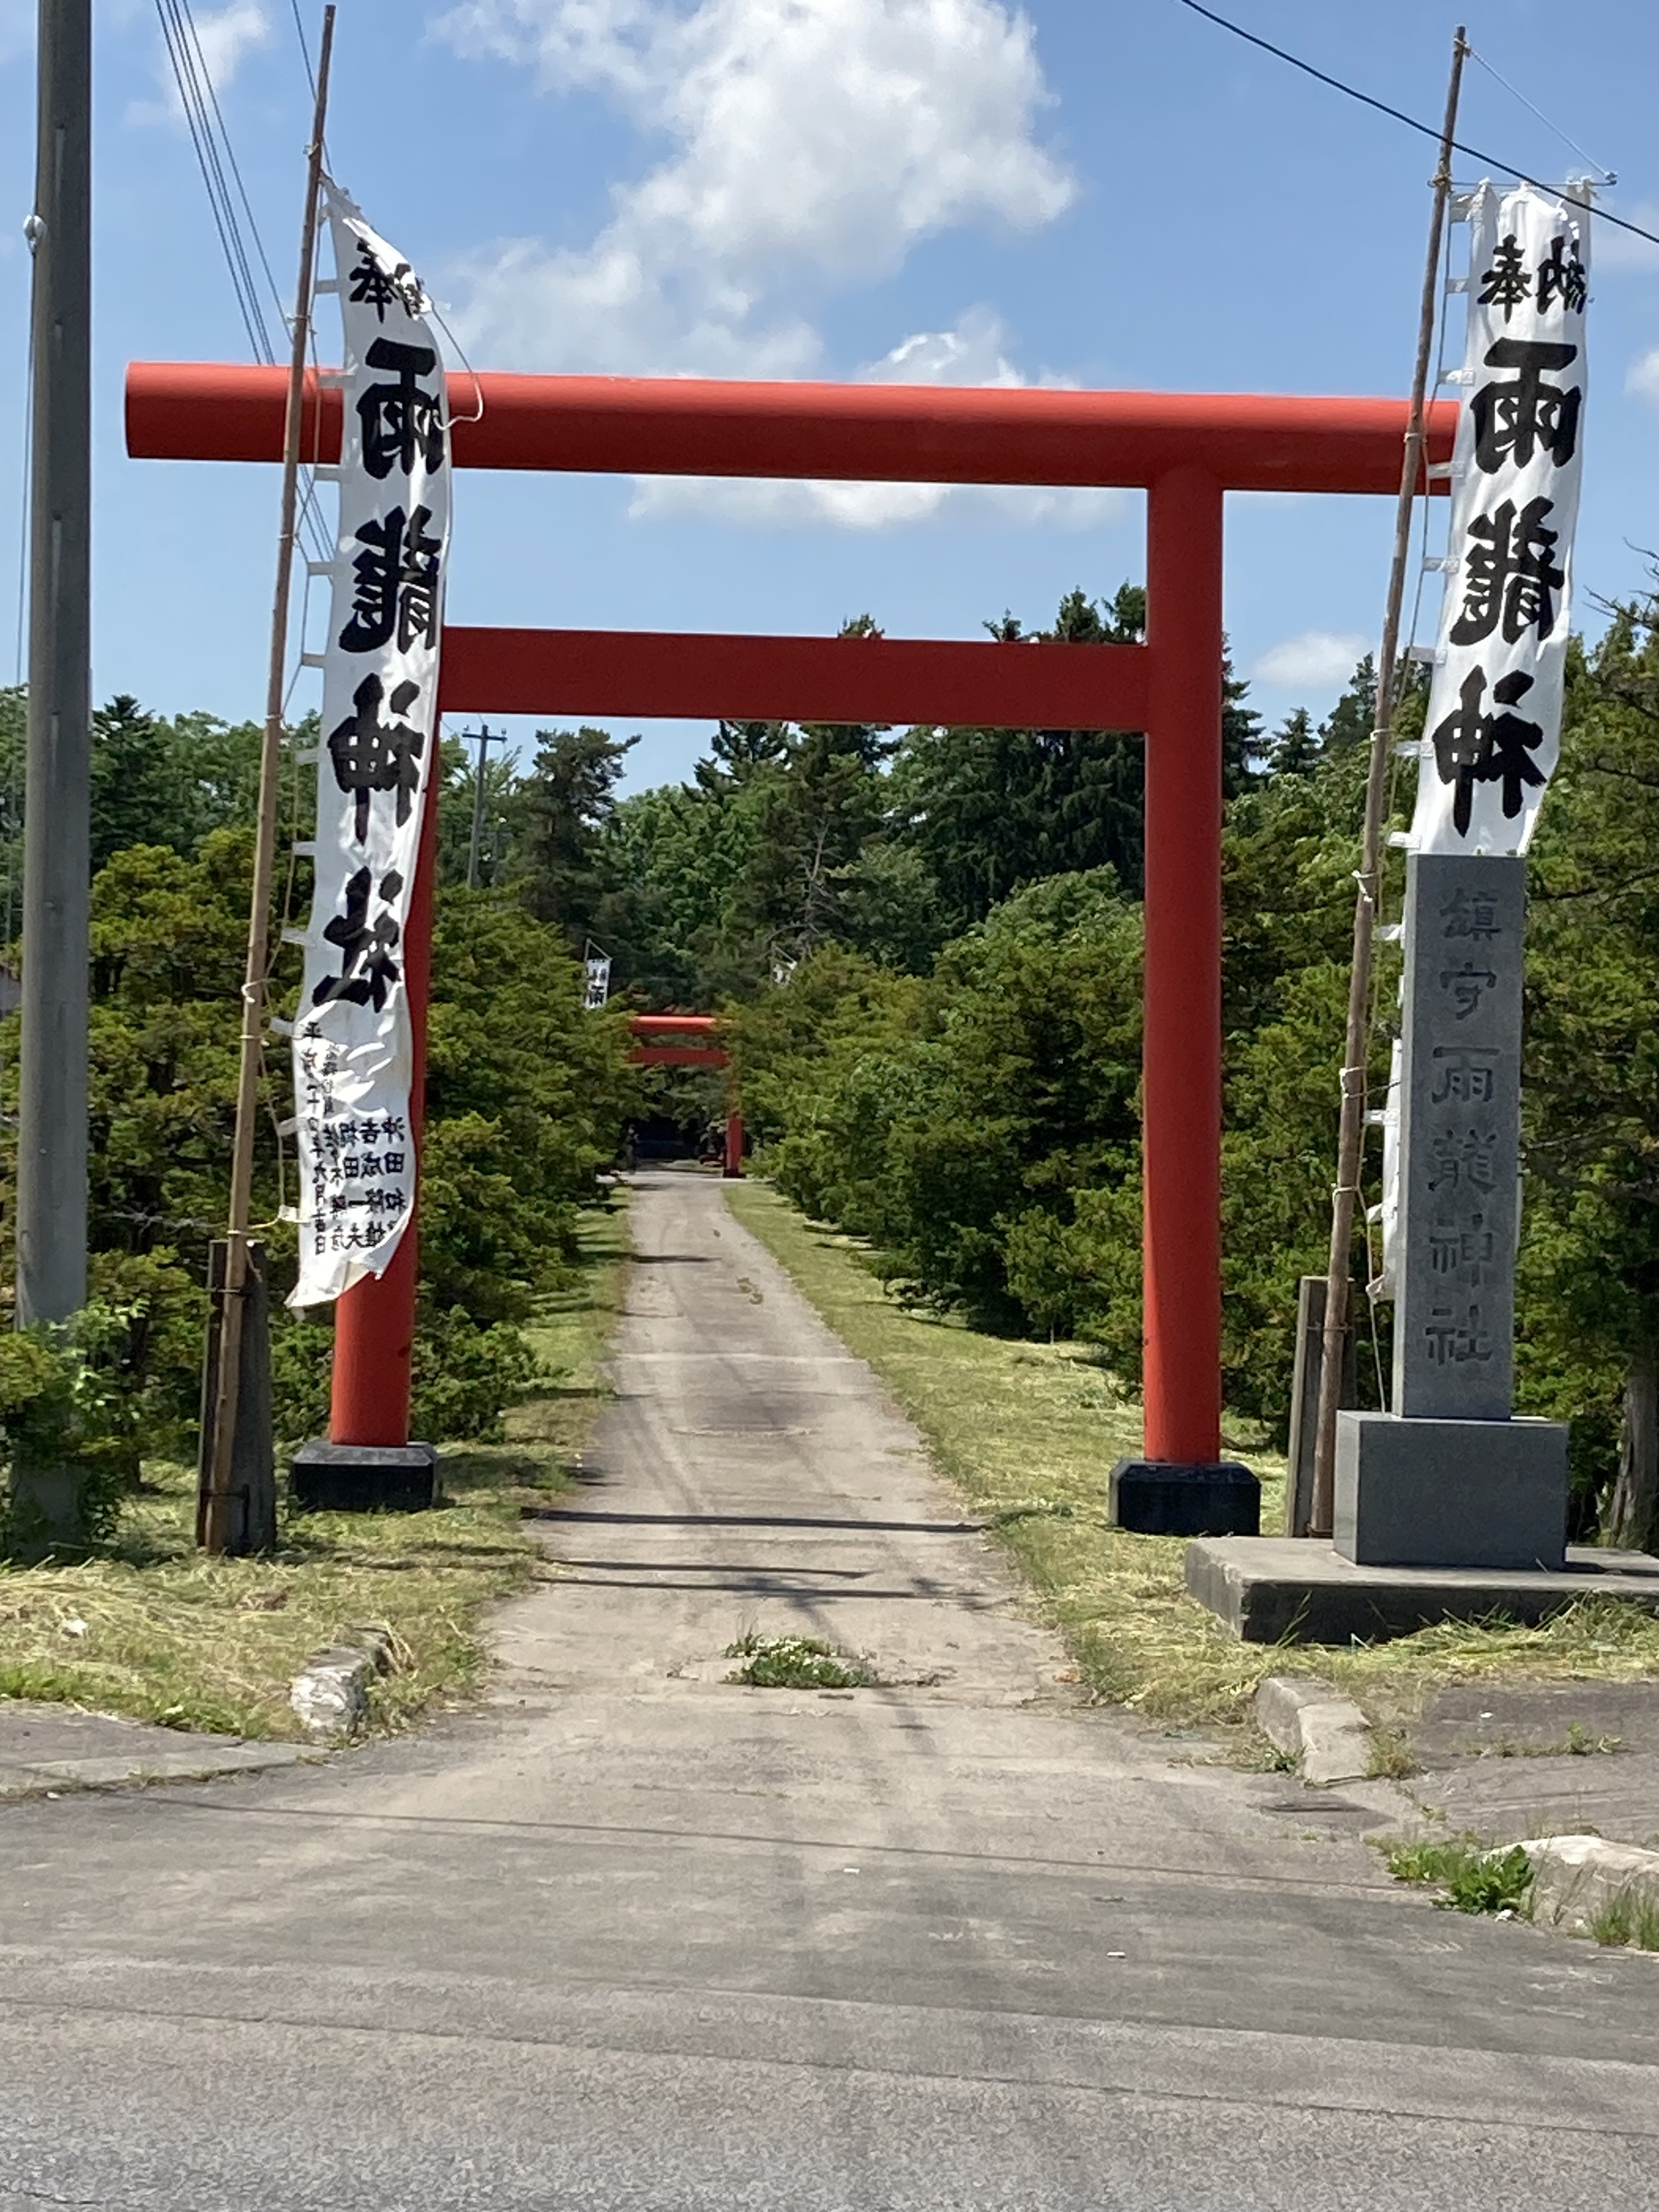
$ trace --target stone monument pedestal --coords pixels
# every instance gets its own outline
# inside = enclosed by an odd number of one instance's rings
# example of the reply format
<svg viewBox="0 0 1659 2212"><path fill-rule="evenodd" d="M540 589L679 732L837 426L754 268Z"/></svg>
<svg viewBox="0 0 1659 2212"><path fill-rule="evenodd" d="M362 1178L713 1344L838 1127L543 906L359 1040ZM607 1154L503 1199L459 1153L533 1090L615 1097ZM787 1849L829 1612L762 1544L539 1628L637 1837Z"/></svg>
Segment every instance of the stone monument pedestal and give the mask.
<svg viewBox="0 0 1659 2212"><path fill-rule="evenodd" d="M1561 1571L1565 1556L1568 1490L1568 1428L1565 1423L1523 1418L1483 1420L1428 1418L1346 1411L1339 1413L1333 1535L1336 1553L1358 1565Z"/></svg>

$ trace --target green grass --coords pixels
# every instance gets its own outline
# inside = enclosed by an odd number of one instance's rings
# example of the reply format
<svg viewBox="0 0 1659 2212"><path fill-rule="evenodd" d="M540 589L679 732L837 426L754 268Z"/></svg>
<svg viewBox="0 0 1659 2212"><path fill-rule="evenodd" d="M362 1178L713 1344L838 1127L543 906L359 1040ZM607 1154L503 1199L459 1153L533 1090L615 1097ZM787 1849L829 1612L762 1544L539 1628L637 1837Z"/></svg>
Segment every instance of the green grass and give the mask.
<svg viewBox="0 0 1659 2212"><path fill-rule="evenodd" d="M1085 1346L1019 1342L975 1332L959 1320L906 1308L886 1294L852 1241L806 1221L763 1181L725 1185L734 1215L769 1248L842 1341L870 1364L924 1435L935 1462L1009 1551L1049 1620L1065 1634L1082 1678L1097 1697L1122 1703L1175 1726L1243 1721L1259 1680L1267 1673L1315 1673L1334 1680L1396 1737L1437 1689L1468 1680L1642 1679L1659 1675L1659 1620L1632 1606L1588 1601L1531 1629L1502 1622L1445 1625L1376 1645L1282 1647L1241 1644L1183 1591L1184 1540L1127 1534L1106 1523L1106 1479L1114 1460L1140 1449L1140 1411ZM1224 1441L1263 1477L1262 1528L1282 1526L1285 1466L1240 1424ZM1391 1747L1391 1771L1407 1764L1407 1750Z"/></svg>
<svg viewBox="0 0 1659 2212"><path fill-rule="evenodd" d="M1659 1899L1645 1890L1624 1890L1607 1900L1589 1916L1589 1932L1599 1945L1610 1948L1630 1946L1649 1952L1659 1951Z"/></svg>
<svg viewBox="0 0 1659 2212"><path fill-rule="evenodd" d="M557 1380L549 1395L514 1412L505 1445L446 1449L441 1462L441 1505L417 1515L284 1514L276 1553L257 1560L209 1559L194 1548L194 1470L152 1462L145 1492L130 1502L116 1539L102 1553L77 1565L0 1568L0 1696L56 1700L186 1729L288 1739L302 1734L288 1703L289 1683L310 1654L362 1623L390 1629L400 1663L373 1689L373 1726L395 1729L424 1708L475 1692L487 1666L480 1626L485 1608L544 1571L523 1514L562 1490L605 1396L599 1365L619 1303L629 1244L622 1208L585 1217L582 1261L573 1285L544 1301L528 1333Z"/></svg>

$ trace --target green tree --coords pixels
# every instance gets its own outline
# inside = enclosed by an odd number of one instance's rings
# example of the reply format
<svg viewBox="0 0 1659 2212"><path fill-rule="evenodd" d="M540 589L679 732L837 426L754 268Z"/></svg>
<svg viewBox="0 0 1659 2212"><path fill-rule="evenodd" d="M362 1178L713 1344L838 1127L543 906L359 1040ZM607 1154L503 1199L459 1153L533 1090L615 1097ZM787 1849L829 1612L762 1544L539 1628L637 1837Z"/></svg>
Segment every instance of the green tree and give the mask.
<svg viewBox="0 0 1659 2212"><path fill-rule="evenodd" d="M617 954L627 933L629 900L611 864L607 836L617 805L616 788L637 737L618 742L601 729L583 727L539 732L534 766L518 787L518 866L525 902L537 919L560 927L578 956L590 936Z"/></svg>
<svg viewBox="0 0 1659 2212"><path fill-rule="evenodd" d="M1659 1043L1652 1016L1659 954L1659 601L1650 597L1621 608L1594 653L1571 657L1561 762L1540 812L1531 864L1525 1110L1527 1193L1521 1266L1519 1372L1529 1404L1572 1420L1576 1483L1589 1517L1598 1501L1613 1540L1646 1547L1659 1537Z"/></svg>
<svg viewBox="0 0 1659 2212"><path fill-rule="evenodd" d="M1310 713L1304 707L1293 709L1271 741L1267 755L1267 769L1272 776L1307 775L1312 772L1321 757L1322 744L1315 732Z"/></svg>
<svg viewBox="0 0 1659 2212"><path fill-rule="evenodd" d="M1319 726L1319 739L1323 750L1334 754L1352 748L1367 746L1376 719L1377 681L1374 657L1368 652L1358 662L1348 684L1324 721Z"/></svg>

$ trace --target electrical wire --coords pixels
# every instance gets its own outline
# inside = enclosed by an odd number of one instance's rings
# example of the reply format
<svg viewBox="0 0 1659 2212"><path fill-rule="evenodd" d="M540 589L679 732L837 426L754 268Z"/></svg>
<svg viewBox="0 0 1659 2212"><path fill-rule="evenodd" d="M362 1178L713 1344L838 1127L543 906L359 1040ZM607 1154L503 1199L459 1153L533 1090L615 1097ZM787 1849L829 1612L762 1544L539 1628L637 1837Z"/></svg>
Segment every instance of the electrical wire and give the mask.
<svg viewBox="0 0 1659 2212"><path fill-rule="evenodd" d="M1322 83L1437 143L1443 135L1439 128L1425 123L1322 70L1202 4L1200 0L1177 0L1177 3ZM1455 138L1451 149L1489 167L1553 195L1560 196L1564 188ZM1659 235L1590 201L1588 210L1598 219L1658 246Z"/></svg>
<svg viewBox="0 0 1659 2212"><path fill-rule="evenodd" d="M1466 42L1464 52L1468 58L1474 61L1500 86L1593 169L1597 171L1603 185L1610 188L1618 182L1616 173L1596 161L1557 124L1535 106L1528 97L1505 78L1487 58Z"/></svg>
<svg viewBox="0 0 1659 2212"><path fill-rule="evenodd" d="M246 219L248 230L280 323L287 322L279 289L268 258L211 76L207 65L191 12L191 0L179 0L206 94L210 102L219 138Z"/></svg>
<svg viewBox="0 0 1659 2212"><path fill-rule="evenodd" d="M156 0L156 9L174 81L249 343L257 359L274 367L277 358L255 264L276 307L277 322L286 332L291 326L269 259L204 51L190 0ZM314 558L326 561L332 553L331 538L315 505L314 493L307 487L300 517L301 532Z"/></svg>
<svg viewBox="0 0 1659 2212"><path fill-rule="evenodd" d="M186 27L185 0L156 0L156 9L180 102L249 343L257 359L273 366L276 357L247 253L203 82L207 71L191 20Z"/></svg>
<svg viewBox="0 0 1659 2212"><path fill-rule="evenodd" d="M299 0L290 0L290 9L309 86L314 100L316 89L315 73L300 11Z"/></svg>

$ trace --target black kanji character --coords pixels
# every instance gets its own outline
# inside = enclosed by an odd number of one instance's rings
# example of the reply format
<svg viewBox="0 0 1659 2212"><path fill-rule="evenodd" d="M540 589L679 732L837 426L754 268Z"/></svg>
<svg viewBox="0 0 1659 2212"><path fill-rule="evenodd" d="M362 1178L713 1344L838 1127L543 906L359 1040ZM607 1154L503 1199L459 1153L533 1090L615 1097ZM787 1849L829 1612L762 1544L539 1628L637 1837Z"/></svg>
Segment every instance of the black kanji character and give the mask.
<svg viewBox="0 0 1659 2212"><path fill-rule="evenodd" d="M400 971L392 956L400 939L400 926L390 913L382 914L372 927L367 922L372 882L371 871L365 866L350 878L346 888L346 913L330 921L323 933L326 940L340 948L343 956L341 975L324 978L313 994L313 1005L341 1000L362 1005L372 1002L377 1013L384 1010L390 987L400 981ZM349 1156L343 1164L345 1175L356 1173L356 1159Z"/></svg>
<svg viewBox="0 0 1659 2212"><path fill-rule="evenodd" d="M1545 526L1545 519L1553 512L1553 501L1539 497L1527 503L1517 516L1513 501L1504 501L1488 515L1475 517L1468 526L1472 544L1464 562L1465 591L1463 611L1449 631L1450 641L1462 646L1483 642L1501 625L1503 639L1513 644L1534 629L1540 640L1551 635L1555 618L1555 593L1565 587L1567 577L1553 556L1559 533Z"/></svg>
<svg viewBox="0 0 1659 2212"><path fill-rule="evenodd" d="M1553 238L1548 255L1538 266L1536 306L1542 313L1558 296L1565 312L1583 312L1587 302L1587 280L1577 240L1562 234Z"/></svg>
<svg viewBox="0 0 1659 2212"><path fill-rule="evenodd" d="M1544 381L1547 372L1564 370L1577 357L1577 346L1505 338L1496 341L1484 356L1486 368L1516 369L1514 382L1491 381L1477 387L1471 404L1477 463L1482 471L1492 474L1510 459L1517 468L1528 466L1540 447L1559 467L1573 459L1583 394L1581 385L1567 388Z"/></svg>
<svg viewBox="0 0 1659 2212"><path fill-rule="evenodd" d="M413 793L418 789L426 734L406 721L382 720L383 684L379 673L370 673L353 693L355 711L331 732L326 743L339 788L356 794L354 838L361 846L367 837L370 794L374 792L396 792L396 822L400 828L408 819ZM392 717L405 714L420 693L418 684L406 680L396 685L387 702ZM385 895L395 898L396 890Z"/></svg>
<svg viewBox="0 0 1659 2212"><path fill-rule="evenodd" d="M1506 325L1516 306L1531 296L1532 279L1525 269L1516 235L1510 232L1495 249L1493 264L1481 277L1478 301L1480 305L1501 307Z"/></svg>
<svg viewBox="0 0 1659 2212"><path fill-rule="evenodd" d="M1453 817L1459 834L1468 834L1474 785L1480 780L1486 754L1488 717L1483 710L1486 681L1484 672L1478 668L1470 671L1460 689L1459 705L1437 726L1430 735L1441 781L1456 786Z"/></svg>
<svg viewBox="0 0 1659 2212"><path fill-rule="evenodd" d="M1526 787L1541 788L1547 780L1531 756L1542 744L1543 727L1509 712L1533 686L1534 679L1524 672L1514 672L1493 685L1492 699L1507 711L1488 717L1488 750L1482 779L1502 786L1502 811L1507 819L1521 813Z"/></svg>
<svg viewBox="0 0 1659 2212"><path fill-rule="evenodd" d="M398 505L382 519L371 519L358 528L354 536L367 549L352 562L356 581L351 616L337 638L342 650L355 653L379 650L396 636L398 651L408 652L416 643L434 647L437 639L441 539L426 534L431 510L418 505L409 517Z"/></svg>
<svg viewBox="0 0 1659 2212"><path fill-rule="evenodd" d="M1442 781L1456 786L1452 819L1460 835L1468 835L1474 787L1478 782L1498 783L1503 787L1502 808L1505 817L1511 819L1522 811L1525 787L1541 787L1546 780L1530 755L1542 744L1543 727L1509 712L1534 685L1532 677L1515 671L1492 686L1492 702L1505 711L1495 714L1481 711L1486 681L1483 670L1473 669L1460 689L1460 704L1430 733Z"/></svg>
<svg viewBox="0 0 1659 2212"><path fill-rule="evenodd" d="M372 477L389 477L395 467L407 477L417 459L433 474L444 465L443 403L438 392L422 391L419 380L438 367L438 356L430 346L402 345L394 338L376 338L365 357L370 368L396 369L396 384L371 384L357 404L357 416L363 427L363 465Z"/></svg>
<svg viewBox="0 0 1659 2212"><path fill-rule="evenodd" d="M374 307L379 321L384 323L386 307L396 303L409 313L407 283L412 276L408 262L398 263L395 272L387 272L366 241L359 241L359 259L349 274L349 298L351 302Z"/></svg>

